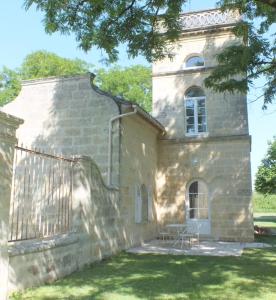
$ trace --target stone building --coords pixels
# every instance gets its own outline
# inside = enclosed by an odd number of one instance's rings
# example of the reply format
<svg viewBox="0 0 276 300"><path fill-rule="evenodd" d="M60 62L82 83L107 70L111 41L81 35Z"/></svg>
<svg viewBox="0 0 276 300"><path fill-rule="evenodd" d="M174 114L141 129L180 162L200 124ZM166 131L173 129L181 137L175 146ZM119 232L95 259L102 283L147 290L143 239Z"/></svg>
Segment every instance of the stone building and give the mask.
<svg viewBox="0 0 276 300"><path fill-rule="evenodd" d="M251 200L251 182L250 159L251 141L248 131L247 102L244 94L215 93L204 86L204 80L211 72L216 63L215 56L227 45L240 42L231 31L232 26L240 20L240 15L228 12L223 13L217 10L210 10L201 12L183 14L183 34L173 50L176 55L173 60L163 60L153 65L153 116L166 127L166 135L159 139L158 150L158 169L156 185L159 218L162 222L185 221L190 224L198 223L201 234L224 240L253 240L253 226Z"/></svg>
<svg viewBox="0 0 276 300"><path fill-rule="evenodd" d="M233 13L222 13L216 10L183 14L183 33L174 50L175 56L173 60L163 60L153 64L153 110L151 115L137 105L128 101L108 95L94 86L89 75L66 78L51 78L23 82L22 89L16 100L5 106L4 110L24 120L18 131L19 144L23 143L27 147L53 152L66 156L79 155L90 156L96 162L106 185L119 190L119 209L121 232L124 238L121 249L155 237L162 226L168 223L181 223L196 224L202 236L214 239L248 241L253 240L253 227L251 199L250 148L251 143L248 128L246 95L236 94L218 94L205 88L204 81L216 64L215 54L228 44L237 41L231 30L233 24L239 21L239 17Z"/></svg>

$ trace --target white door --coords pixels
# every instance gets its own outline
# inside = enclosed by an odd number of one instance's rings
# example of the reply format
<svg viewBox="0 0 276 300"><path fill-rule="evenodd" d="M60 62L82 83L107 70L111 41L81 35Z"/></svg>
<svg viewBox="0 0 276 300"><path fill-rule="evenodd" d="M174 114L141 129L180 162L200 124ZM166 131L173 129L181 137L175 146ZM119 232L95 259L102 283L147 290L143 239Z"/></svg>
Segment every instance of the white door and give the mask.
<svg viewBox="0 0 276 300"><path fill-rule="evenodd" d="M186 198L186 217L188 230L191 229L191 231L197 231L201 234L205 235L209 235L211 232L210 220L209 205L208 192L206 184L200 181L193 181L188 187Z"/></svg>

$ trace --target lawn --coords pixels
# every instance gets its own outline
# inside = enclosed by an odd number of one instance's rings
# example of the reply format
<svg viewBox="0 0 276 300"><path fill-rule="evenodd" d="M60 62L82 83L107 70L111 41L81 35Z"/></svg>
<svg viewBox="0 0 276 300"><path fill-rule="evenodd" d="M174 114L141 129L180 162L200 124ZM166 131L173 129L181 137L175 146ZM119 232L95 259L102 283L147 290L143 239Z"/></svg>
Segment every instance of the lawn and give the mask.
<svg viewBox="0 0 276 300"><path fill-rule="evenodd" d="M253 205L254 213L267 213L274 212L276 215L276 195L268 195L266 196L262 194L255 192L253 195Z"/></svg>
<svg viewBox="0 0 276 300"><path fill-rule="evenodd" d="M260 227L267 227L271 228L276 229L276 195L273 195L265 196L259 193L254 193L253 197L254 219L254 224Z"/></svg>
<svg viewBox="0 0 276 300"><path fill-rule="evenodd" d="M123 253L98 263L93 264L86 268L52 284L28 290L21 294L16 294L9 299L38 299L42 300L53 299L75 299L116 300L169 299L179 300L186 299L197 300L201 299L224 300L238 299L244 300L248 299L269 300L276 299L276 236L261 236L256 241L272 243L274 248L246 250L241 257L221 257L154 255L138 255ZM276 199L272 197L266 198L259 194L254 194L254 222L257 226L276 228Z"/></svg>
<svg viewBox="0 0 276 300"><path fill-rule="evenodd" d="M269 300L276 299L276 247L268 249L249 249L240 257L215 257L193 256L153 255L149 254L143 255L138 255L123 253L101 262L90 266L50 285L28 290L22 295L18 294L10 299L97 299L110 300L125 299L133 300L150 299L229 299L262 299ZM276 237L263 237L262 240L276 244Z"/></svg>

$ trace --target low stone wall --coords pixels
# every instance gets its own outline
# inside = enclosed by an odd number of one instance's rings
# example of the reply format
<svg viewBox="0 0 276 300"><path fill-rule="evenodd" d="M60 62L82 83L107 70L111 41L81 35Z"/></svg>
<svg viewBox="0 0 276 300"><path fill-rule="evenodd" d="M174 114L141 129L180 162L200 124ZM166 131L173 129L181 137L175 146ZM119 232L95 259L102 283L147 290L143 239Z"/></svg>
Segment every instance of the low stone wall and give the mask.
<svg viewBox="0 0 276 300"><path fill-rule="evenodd" d="M65 276L95 261L111 255L131 245L140 243L141 239L129 241L126 232L125 223L122 217L119 198L119 190L107 188L104 183L97 165L88 157L77 157L77 162L74 167L73 188L73 204L72 233L45 240L33 240L10 243L9 248L10 263L9 276L9 291L11 292L16 290L48 283Z"/></svg>

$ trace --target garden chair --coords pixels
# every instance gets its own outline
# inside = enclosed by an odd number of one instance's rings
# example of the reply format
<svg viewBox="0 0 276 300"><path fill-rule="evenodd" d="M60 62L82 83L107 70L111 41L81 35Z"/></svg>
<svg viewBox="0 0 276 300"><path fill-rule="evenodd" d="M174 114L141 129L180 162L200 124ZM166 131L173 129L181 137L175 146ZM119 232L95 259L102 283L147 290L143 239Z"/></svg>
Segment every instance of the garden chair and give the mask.
<svg viewBox="0 0 276 300"><path fill-rule="evenodd" d="M199 226L198 222L189 222L188 221L187 226L184 231L179 234L181 242L181 249L186 239L188 241L189 247L192 247L192 244L195 240L197 244L198 247L199 245Z"/></svg>

